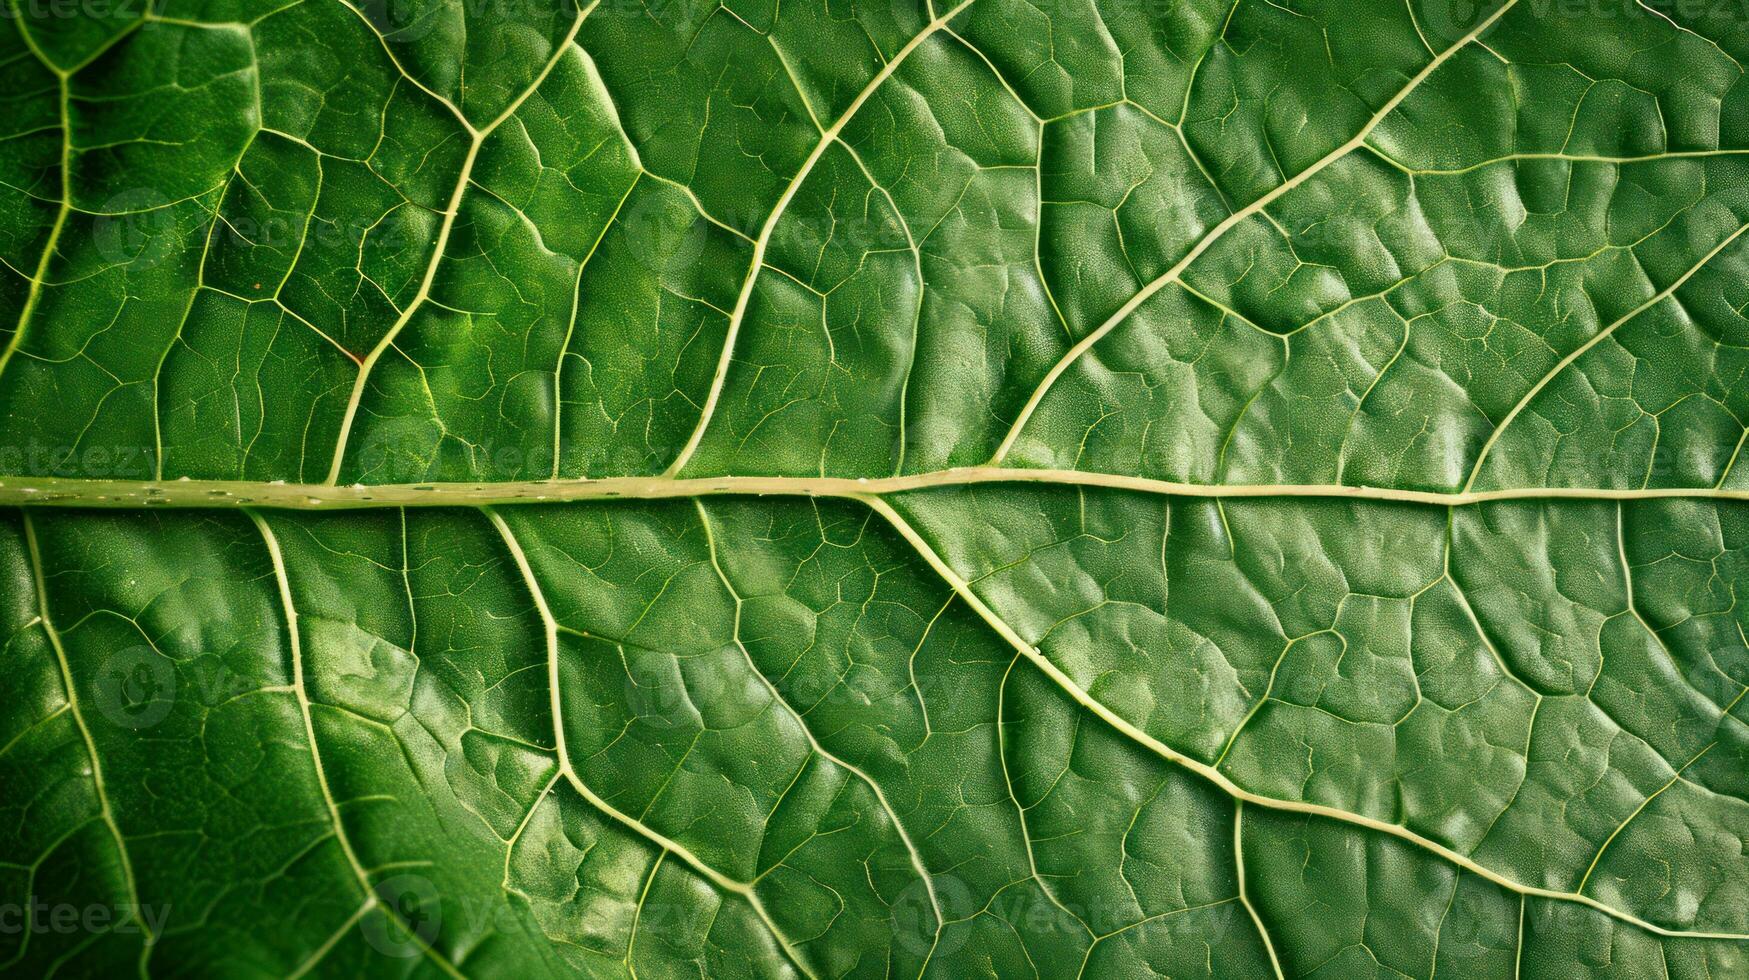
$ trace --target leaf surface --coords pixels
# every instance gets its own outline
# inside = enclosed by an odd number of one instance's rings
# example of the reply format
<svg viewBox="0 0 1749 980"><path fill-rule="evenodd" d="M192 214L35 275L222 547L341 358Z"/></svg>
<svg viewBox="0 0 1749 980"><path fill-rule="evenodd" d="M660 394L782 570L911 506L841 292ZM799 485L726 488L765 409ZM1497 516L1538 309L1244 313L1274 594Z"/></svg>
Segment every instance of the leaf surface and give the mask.
<svg viewBox="0 0 1749 980"><path fill-rule="evenodd" d="M1749 420L1749 21L1732 4L1496 1L850 4L296 1L39 5L17 0L1 24L0 197L0 760L0 967L36 974L844 977L1726 977L1749 973L1749 613L1749 472L1736 466Z"/></svg>

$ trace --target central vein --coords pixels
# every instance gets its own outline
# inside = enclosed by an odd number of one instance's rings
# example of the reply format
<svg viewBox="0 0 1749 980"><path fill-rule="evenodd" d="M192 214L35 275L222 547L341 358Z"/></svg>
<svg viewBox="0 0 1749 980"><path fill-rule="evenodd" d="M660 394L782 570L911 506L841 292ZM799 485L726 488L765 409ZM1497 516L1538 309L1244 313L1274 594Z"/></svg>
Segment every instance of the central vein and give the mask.
<svg viewBox="0 0 1749 980"><path fill-rule="evenodd" d="M1117 474L1055 469L1025 469L982 466L954 468L883 478L764 476L757 475L678 478L663 476L629 476L594 479L354 485L269 483L233 480L179 479L167 481L46 477L0 477L0 506L135 507L260 507L290 509L358 509L382 507L481 506L631 499L671 499L722 495L847 497L994 484L1039 484L1203 498L1304 498L1358 501L1392 501L1438 506L1460 506L1511 500L1638 500L1672 498L1749 500L1749 488L1679 487L1632 489L1576 487L1526 487L1454 492L1328 484L1197 484Z"/></svg>

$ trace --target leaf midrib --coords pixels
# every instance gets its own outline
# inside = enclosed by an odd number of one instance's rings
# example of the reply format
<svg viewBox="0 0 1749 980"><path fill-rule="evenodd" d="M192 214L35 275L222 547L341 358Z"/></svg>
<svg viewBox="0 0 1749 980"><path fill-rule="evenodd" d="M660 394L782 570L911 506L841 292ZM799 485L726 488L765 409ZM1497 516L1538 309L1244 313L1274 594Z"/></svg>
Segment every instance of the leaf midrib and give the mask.
<svg viewBox="0 0 1749 980"><path fill-rule="evenodd" d="M300 510L346 510L394 507L476 507L631 499L647 500L729 495L762 496L856 497L993 484L1038 484L1213 499L1297 498L1408 503L1435 506L1466 506L1500 501L1693 499L1749 501L1749 488L1693 487L1618 488L1596 487L1531 487L1454 491L1334 484L1193 483L1093 471L967 466L880 478L767 476L672 477L635 476L582 479L399 483L337 485L209 479L149 480L30 476L0 476L0 506L107 508L262 508Z"/></svg>

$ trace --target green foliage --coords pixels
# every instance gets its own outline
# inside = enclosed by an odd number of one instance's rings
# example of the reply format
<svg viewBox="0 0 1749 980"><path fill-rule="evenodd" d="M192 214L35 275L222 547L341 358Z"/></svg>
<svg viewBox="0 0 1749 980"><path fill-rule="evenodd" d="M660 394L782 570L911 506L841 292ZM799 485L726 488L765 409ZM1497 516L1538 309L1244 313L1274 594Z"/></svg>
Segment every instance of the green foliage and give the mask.
<svg viewBox="0 0 1749 980"><path fill-rule="evenodd" d="M24 975L798 977L1738 977L1749 970L1749 497L1749 126L1749 9L1738 0L1043 0L808 0L10 0L0 27L0 521L0 968Z"/></svg>

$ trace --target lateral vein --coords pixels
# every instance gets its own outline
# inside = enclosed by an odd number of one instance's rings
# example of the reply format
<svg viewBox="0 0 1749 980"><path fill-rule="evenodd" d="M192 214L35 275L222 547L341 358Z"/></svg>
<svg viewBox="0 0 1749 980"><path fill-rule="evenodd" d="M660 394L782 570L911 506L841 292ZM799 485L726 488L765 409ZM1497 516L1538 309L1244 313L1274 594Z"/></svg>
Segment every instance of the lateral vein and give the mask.
<svg viewBox="0 0 1749 980"><path fill-rule="evenodd" d="M1585 895L1525 884L1481 864L1475 860L1406 827L1326 805L1261 795L1240 787L1225 774L1174 749L1129 722L1078 685L1052 661L1022 637L980 598L908 521L881 498L867 495L846 495L863 502L886 520L989 626L1082 707L1143 748L1206 779L1239 802L1269 809L1319 817L1395 836L1465 870L1521 895L1581 904L1623 922L1661 936L1749 941L1749 933L1668 929Z"/></svg>
<svg viewBox="0 0 1749 980"><path fill-rule="evenodd" d="M847 761L821 744L805 718L756 664L741 637L741 616L745 603L720 563L712 523L702 502L695 498L693 502L703 529L712 566L717 576L734 601L733 638L747 665L773 699L794 722L815 754L861 781L870 791L891 822L910 859L910 863L924 885L936 923L935 942L946 923L933 878L916 844L881 786L861 768Z"/></svg>
<svg viewBox="0 0 1749 980"><path fill-rule="evenodd" d="M58 102L62 134L60 161L61 200L52 223L37 266L31 277L26 297L12 334L0 355L0 373L2 373L22 344L28 326L39 303L52 259L56 252L71 209L71 142L70 87L69 74L53 66L31 42L31 47L38 57L57 76ZM30 33L21 29L20 33L29 41Z"/></svg>
<svg viewBox="0 0 1749 980"><path fill-rule="evenodd" d="M1470 491L1481 473L1489 454L1507 428L1551 381L1586 353L1610 336L1620 327L1673 296L1678 289L1749 229L1749 223L1739 227L1670 284L1627 313L1607 325L1556 363L1529 391L1516 402L1486 440L1463 487L1464 492Z"/></svg>
<svg viewBox="0 0 1749 980"><path fill-rule="evenodd" d="M140 907L140 895L129 852L115 816L103 776L101 761L90 729L83 716L62 638L51 617L46 587L46 575L34 523L27 512L23 517L23 526L38 599L40 623L50 641L67 699L67 707L85 746L91 767L91 776L102 819L114 839L129 898L136 909ZM142 916L140 925L148 951L155 939Z"/></svg>
<svg viewBox="0 0 1749 980"><path fill-rule="evenodd" d="M992 465L1002 462L1012 449L1030 418L1058 378L1083 355L1157 292L1178 280L1193 262L1234 227L1262 212L1271 204L1364 144L1373 131L1428 77L1454 55L1475 40L1516 4L1517 0L1508 1L1450 47L1433 58L1369 119L1352 138L1243 208L1233 212L1196 241L1180 260L1164 273L1144 286L1107 319L1073 346L1047 373L1020 411L991 459Z"/></svg>
<svg viewBox="0 0 1749 980"><path fill-rule="evenodd" d="M272 564L287 629L288 643L292 661L292 690L297 698L316 778L337 841L365 896L364 904L351 921L361 920L371 907L382 904L351 842L326 775L313 723L312 706L304 681L303 661L298 615L291 591L289 577L277 537L263 517L251 510L246 512L261 534ZM406 923L399 923L427 958L443 972L455 978L464 977L460 970ZM392 920L400 918L392 908L384 911Z"/></svg>
<svg viewBox="0 0 1749 980"><path fill-rule="evenodd" d="M800 953L775 923L752 885L729 878L686 847L619 809L595 793L581 777L572 764L565 734L563 706L560 687L558 625L532 567L517 537L502 516L489 507L482 511L500 535L523 579L542 623L547 655L550 706L559 768L568 783L595 809L654 844L664 852L673 854L721 890L735 894L748 903L788 959L805 977L816 977Z"/></svg>
<svg viewBox="0 0 1749 980"><path fill-rule="evenodd" d="M730 316L718 363L697 422L686 443L665 471L664 476L673 477L683 469L701 443L721 395L733 357L737 338L745 316L756 281L764 264L764 256L775 229L790 202L814 167L850 120L874 93L920 45L971 4L974 0L963 0L959 4L930 23L887 61L832 125L823 131L814 148L785 188L755 239L747 273Z"/></svg>
<svg viewBox="0 0 1749 980"><path fill-rule="evenodd" d="M416 293L382 337L361 362L342 419L326 483L331 485L337 482L344 463L346 450L364 391L374 367L428 298L444 255L482 146L495 130L518 111L524 102L542 85L564 55L572 47L584 21L601 0L594 1L579 10L566 35L558 44L538 75L502 112L483 127L475 128L463 117L461 121L468 131L470 143L439 226L437 237Z"/></svg>

